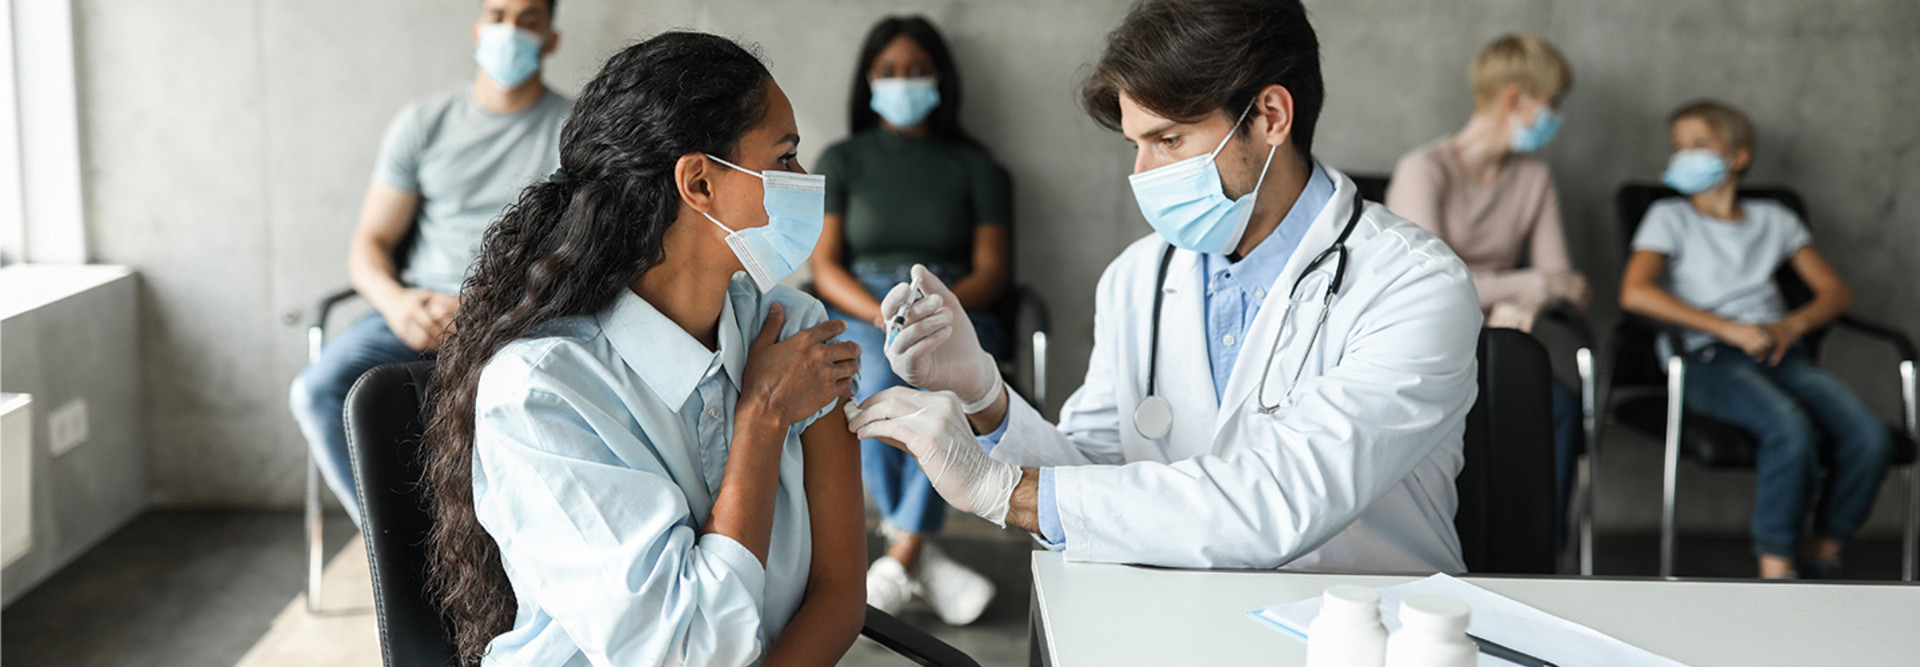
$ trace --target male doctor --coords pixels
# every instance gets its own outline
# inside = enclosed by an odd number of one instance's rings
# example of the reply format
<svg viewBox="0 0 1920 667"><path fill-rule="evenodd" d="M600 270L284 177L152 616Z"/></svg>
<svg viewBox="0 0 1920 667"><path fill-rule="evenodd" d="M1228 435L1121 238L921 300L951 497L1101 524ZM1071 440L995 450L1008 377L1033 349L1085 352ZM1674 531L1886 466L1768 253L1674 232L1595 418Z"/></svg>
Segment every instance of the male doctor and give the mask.
<svg viewBox="0 0 1920 667"><path fill-rule="evenodd" d="M950 290L922 270L883 300L883 318L899 330L886 350L898 375L927 392L896 387L850 410L857 435L894 442L913 454L944 498L959 509L1036 533L1071 560L1201 568L1286 568L1359 572L1464 571L1453 519L1465 416L1476 397L1475 345L1482 318L1468 271L1445 244L1375 203L1360 201L1352 180L1312 159L1311 143L1323 96L1316 36L1298 0L1144 0L1116 28L1083 93L1089 113L1138 147L1130 185L1155 233L1133 244L1108 266L1097 287L1094 343L1084 384L1067 400L1056 426L1005 387Z"/></svg>

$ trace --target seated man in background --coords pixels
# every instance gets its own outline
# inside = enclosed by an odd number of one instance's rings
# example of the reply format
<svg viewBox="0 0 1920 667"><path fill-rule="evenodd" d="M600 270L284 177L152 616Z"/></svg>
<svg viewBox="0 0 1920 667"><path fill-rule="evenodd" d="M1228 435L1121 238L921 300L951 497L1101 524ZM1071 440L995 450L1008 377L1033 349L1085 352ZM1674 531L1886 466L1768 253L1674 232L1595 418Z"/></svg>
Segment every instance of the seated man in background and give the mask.
<svg viewBox="0 0 1920 667"><path fill-rule="evenodd" d="M486 228L527 184L557 168L559 135L572 102L545 87L540 76L541 58L555 49L560 36L551 27L556 0L486 0L472 30L479 67L472 83L411 102L398 113L385 133L347 258L352 287L377 310L334 338L315 363L298 375L291 388L291 407L326 481L356 524L360 524L342 417L345 395L362 373L376 366L431 358L459 307L458 290ZM414 237L404 259L395 255L409 233Z"/></svg>
<svg viewBox="0 0 1920 667"><path fill-rule="evenodd" d="M1531 154L1552 140L1562 122L1556 110L1572 85L1572 74L1562 55L1551 44L1533 35L1513 34L1495 40L1480 51L1469 71L1476 105L1465 127L1402 156L1393 173L1384 203L1391 211L1419 225L1445 241L1469 265L1488 326L1530 330L1537 315L1546 308L1563 304L1585 310L1588 293L1584 277L1572 268L1567 251L1557 195L1548 164ZM1553 382L1557 502L1556 531L1564 545L1567 507L1582 438L1580 400L1568 386Z"/></svg>
<svg viewBox="0 0 1920 667"><path fill-rule="evenodd" d="M1751 162L1755 134L1751 122L1739 112L1713 101L1684 106L1670 117L1673 156L1662 180L1686 196L1653 203L1635 234L1621 288L1622 309L1687 329L1680 350L1662 350L1662 354L1683 353L1686 380L1683 400L1688 410L1742 427L1758 438L1756 497L1751 529L1760 575L1766 578L1838 578L1842 546L1869 514L1892 456L1891 431L1859 395L1815 365L1798 339L1843 315L1851 306L1851 293L1813 245L1806 227L1792 210L1773 201L1739 199L1738 184ZM1790 313L1773 277L1780 264L1787 263L1815 294L1809 302ZM1813 538L1796 570L1796 553L1809 509L1814 512ZM1823 446L1831 451L1824 485L1820 485Z"/></svg>

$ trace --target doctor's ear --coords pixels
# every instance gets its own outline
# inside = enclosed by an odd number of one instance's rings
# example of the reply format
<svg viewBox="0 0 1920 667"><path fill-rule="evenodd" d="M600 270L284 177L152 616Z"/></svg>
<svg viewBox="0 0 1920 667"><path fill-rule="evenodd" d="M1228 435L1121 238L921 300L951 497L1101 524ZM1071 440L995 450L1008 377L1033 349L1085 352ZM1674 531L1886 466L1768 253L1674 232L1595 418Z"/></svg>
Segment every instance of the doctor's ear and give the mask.
<svg viewBox="0 0 1920 667"><path fill-rule="evenodd" d="M699 153L690 153L680 157L676 162L674 170L674 179L679 197L691 207L700 212L710 212L713 201L712 179L718 172L716 163Z"/></svg>
<svg viewBox="0 0 1920 667"><path fill-rule="evenodd" d="M1257 122L1248 123L1253 130L1253 138L1262 145L1280 146L1290 138L1294 115L1294 98L1287 88L1277 83L1267 86L1258 92L1253 103L1253 114L1257 116Z"/></svg>

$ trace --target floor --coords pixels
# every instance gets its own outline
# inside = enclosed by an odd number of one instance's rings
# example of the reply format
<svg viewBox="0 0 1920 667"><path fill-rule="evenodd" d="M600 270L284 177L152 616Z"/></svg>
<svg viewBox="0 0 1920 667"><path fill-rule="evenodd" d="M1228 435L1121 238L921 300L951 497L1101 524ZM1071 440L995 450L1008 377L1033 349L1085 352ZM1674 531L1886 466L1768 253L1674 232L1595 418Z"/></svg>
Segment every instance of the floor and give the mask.
<svg viewBox="0 0 1920 667"><path fill-rule="evenodd" d="M298 513L234 511L156 511L145 513L0 615L0 662L9 665L299 667L305 665L378 665L379 657L369 580L362 545L342 516L328 518L328 564L319 614L307 613L303 588L304 558ZM982 665L1017 665L1027 661L1028 540L968 517L955 517L941 543L956 559L981 566L1002 592L980 622L966 628L945 627L922 606L910 609L905 618L975 657ZM1751 573L1744 538L1695 537L1680 544L1678 570L1686 576L1741 577ZM1608 575L1648 575L1657 564L1657 539L1649 535L1605 535L1599 542L1595 570ZM1862 540L1849 551L1849 574L1860 579L1890 580L1899 577L1899 545L1893 540ZM840 664L851 666L908 664L862 638Z"/></svg>

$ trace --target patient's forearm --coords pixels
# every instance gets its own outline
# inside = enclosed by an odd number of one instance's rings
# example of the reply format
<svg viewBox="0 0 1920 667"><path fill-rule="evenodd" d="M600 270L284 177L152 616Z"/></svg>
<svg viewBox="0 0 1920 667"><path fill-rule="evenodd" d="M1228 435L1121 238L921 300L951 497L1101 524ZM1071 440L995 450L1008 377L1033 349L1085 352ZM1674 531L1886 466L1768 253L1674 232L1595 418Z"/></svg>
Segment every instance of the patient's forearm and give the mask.
<svg viewBox="0 0 1920 667"><path fill-rule="evenodd" d="M768 651L763 664L772 666L801 665L834 665L844 655L859 633L864 621L865 601L860 588L846 587L835 590L814 590L810 587L806 599Z"/></svg>

